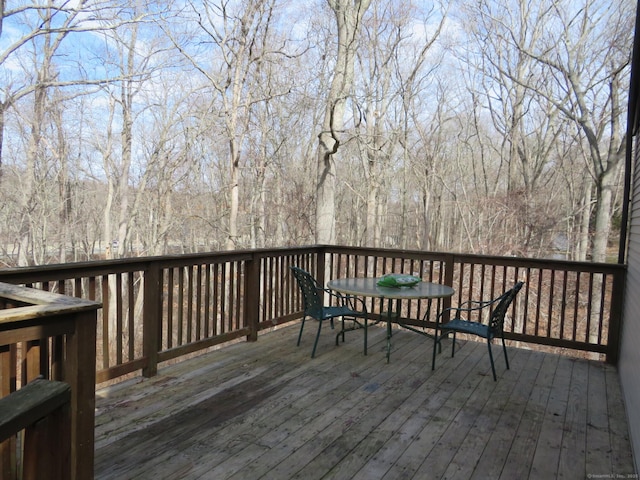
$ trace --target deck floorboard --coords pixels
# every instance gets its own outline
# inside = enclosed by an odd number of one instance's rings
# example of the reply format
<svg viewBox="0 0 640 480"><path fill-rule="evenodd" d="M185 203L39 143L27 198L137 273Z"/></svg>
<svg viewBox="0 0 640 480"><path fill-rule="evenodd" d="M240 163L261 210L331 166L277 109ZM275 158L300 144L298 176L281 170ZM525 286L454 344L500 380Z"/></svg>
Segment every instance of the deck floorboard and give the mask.
<svg viewBox="0 0 640 480"><path fill-rule="evenodd" d="M494 346L498 382L492 379L485 343L461 342L451 359L449 339L431 371L432 340L404 330L394 330L390 363L386 363L384 328L370 328L368 356L362 355L362 331L348 332L346 342L335 347L335 332L323 331L315 359L309 358L315 332L311 324L303 334L302 346L296 347L297 325L262 334L257 342L230 345L177 364L161 367L157 377L132 379L97 391L95 479L99 480L122 479L234 479L356 479L584 478L588 476L634 474L632 456L617 372L611 365L515 348L509 348L511 370L506 370L501 348Z"/></svg>

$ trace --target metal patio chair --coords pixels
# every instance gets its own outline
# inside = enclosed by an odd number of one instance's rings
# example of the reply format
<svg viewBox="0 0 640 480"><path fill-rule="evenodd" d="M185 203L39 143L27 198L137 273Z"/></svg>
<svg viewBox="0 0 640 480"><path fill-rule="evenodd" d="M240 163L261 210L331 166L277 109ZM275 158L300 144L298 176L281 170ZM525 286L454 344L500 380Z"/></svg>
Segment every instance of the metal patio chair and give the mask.
<svg viewBox="0 0 640 480"><path fill-rule="evenodd" d="M342 328L336 337L336 344L337 346L340 334L344 343L345 323L345 317L352 318L355 326L351 329L362 328L362 324L358 323L356 318L363 318L367 315L366 308L360 311L354 309L354 301L361 301L364 307L364 301L348 296L341 295L323 287L306 271L297 267L291 266L291 270L297 280L303 296L304 311L297 343L298 347L300 344L303 330L306 318L309 317L318 320L318 328L311 356L313 358L315 354L322 327L322 323L326 320L330 320L331 328L334 329L334 318L338 317L342 317ZM333 306L324 306L323 303L325 294L336 300L339 305Z"/></svg>
<svg viewBox="0 0 640 480"><path fill-rule="evenodd" d="M504 322L507 309L524 284L523 282L518 282L512 288L493 300L485 301L472 301L466 302L457 307L447 308L437 316L433 349L432 370L435 368L436 350L442 339L450 334L453 336L452 357L454 356L456 335L458 332L477 336L487 339L490 360L494 381L497 380L491 345L493 339L499 337L501 338L504 355L507 369L510 369L504 335ZM492 306L489 316L489 320L486 324L479 321L473 321L463 318L462 314L466 313L468 318L469 313L482 310ZM444 313L448 311L453 318L444 324L440 323Z"/></svg>

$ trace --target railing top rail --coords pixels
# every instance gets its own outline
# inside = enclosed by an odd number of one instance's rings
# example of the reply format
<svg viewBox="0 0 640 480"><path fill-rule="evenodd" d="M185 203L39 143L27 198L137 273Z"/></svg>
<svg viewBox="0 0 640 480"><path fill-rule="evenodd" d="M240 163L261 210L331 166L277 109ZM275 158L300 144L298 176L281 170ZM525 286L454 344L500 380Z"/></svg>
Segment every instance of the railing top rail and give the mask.
<svg viewBox="0 0 640 480"><path fill-rule="evenodd" d="M546 268L556 270L565 270L598 273L612 273L626 270L626 265L611 263L581 262L577 261L554 259L543 259L520 257L513 257L460 253L452 253L428 251L388 249L364 247L330 246L317 246L329 253L348 253L377 256L384 256L396 258L418 259L425 258L432 259L436 258L451 259L458 263L490 264L526 268Z"/></svg>
<svg viewBox="0 0 640 480"><path fill-rule="evenodd" d="M153 264L161 268L165 268L194 265L201 263L230 262L269 257L275 255L290 255L316 253L320 249L316 246L305 246L303 247L286 247L267 249L222 251L187 254L139 257L130 257L117 259L88 261L25 267L15 267L0 269L0 279L14 283L22 283L63 280L85 276L96 276L146 270Z"/></svg>
<svg viewBox="0 0 640 480"><path fill-rule="evenodd" d="M20 304L20 306L15 308L0 309L0 325L14 324L21 321L44 317L60 315L61 314L97 310L102 305L98 302L79 298L71 297L34 289L26 288L4 283L0 283L0 297Z"/></svg>
<svg viewBox="0 0 640 480"><path fill-rule="evenodd" d="M189 254L124 258L27 267L20 267L0 269L0 279L14 283L26 283L40 281L54 281L91 275L95 276L146 270L153 264L159 267L164 268L193 265L200 263L228 262L270 257L276 255L296 255L322 252L382 256L393 258L441 260L450 260L463 263L479 263L527 268L545 268L564 271L565 270L596 273L614 273L626 270L625 265L610 263L579 262L566 260L495 256L427 251L361 247L317 245L263 249L209 252Z"/></svg>

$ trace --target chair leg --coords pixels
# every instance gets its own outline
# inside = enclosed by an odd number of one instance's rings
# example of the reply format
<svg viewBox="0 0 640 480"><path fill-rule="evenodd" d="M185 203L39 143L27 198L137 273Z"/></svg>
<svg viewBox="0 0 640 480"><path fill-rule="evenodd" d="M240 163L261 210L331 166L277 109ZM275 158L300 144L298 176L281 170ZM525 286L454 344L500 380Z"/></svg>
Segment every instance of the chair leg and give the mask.
<svg viewBox="0 0 640 480"><path fill-rule="evenodd" d="M368 333L368 317L365 316L364 321L364 355L367 355L367 351Z"/></svg>
<svg viewBox="0 0 640 480"><path fill-rule="evenodd" d="M436 350L438 345L440 341L437 334L437 329L436 329L434 337L433 351L432 358L432 372L435 368L436 352Z"/></svg>
<svg viewBox="0 0 640 480"><path fill-rule="evenodd" d="M318 320L319 324L318 326L318 330L316 336L313 349L312 352L311 358L314 358L318 342L319 341L322 324L322 320Z"/></svg>
<svg viewBox="0 0 640 480"><path fill-rule="evenodd" d="M492 371L493 375L494 381L497 381L497 379L494 362L492 352L490 339L487 340L488 346L489 354Z"/></svg>
<svg viewBox="0 0 640 480"><path fill-rule="evenodd" d="M456 332L454 329L452 339L452 355L450 356L454 357L455 351L456 336Z"/></svg>
<svg viewBox="0 0 640 480"><path fill-rule="evenodd" d="M505 360L507 369L510 369L509 363L506 346L504 337L502 337L502 343Z"/></svg>
<svg viewBox="0 0 640 480"><path fill-rule="evenodd" d="M297 344L297 346L299 346L301 341L302 331L303 333L304 324L306 319L306 315L302 317L301 326L299 333Z"/></svg>

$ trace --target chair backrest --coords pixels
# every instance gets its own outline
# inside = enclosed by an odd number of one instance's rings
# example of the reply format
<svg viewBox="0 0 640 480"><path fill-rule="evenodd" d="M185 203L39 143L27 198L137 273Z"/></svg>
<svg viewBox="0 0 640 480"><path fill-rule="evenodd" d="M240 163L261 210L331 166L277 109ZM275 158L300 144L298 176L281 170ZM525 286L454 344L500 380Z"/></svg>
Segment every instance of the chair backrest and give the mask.
<svg viewBox="0 0 640 480"><path fill-rule="evenodd" d="M490 328L493 333L502 333L505 316L508 309L513 300L524 284L524 282L517 282L514 286L499 297L498 296L498 301L496 306L491 313L489 324Z"/></svg>
<svg viewBox="0 0 640 480"><path fill-rule="evenodd" d="M304 314L314 318L321 318L323 306L323 290L315 279L306 271L297 267L291 266L290 268L292 272L297 280L303 296L304 308Z"/></svg>

